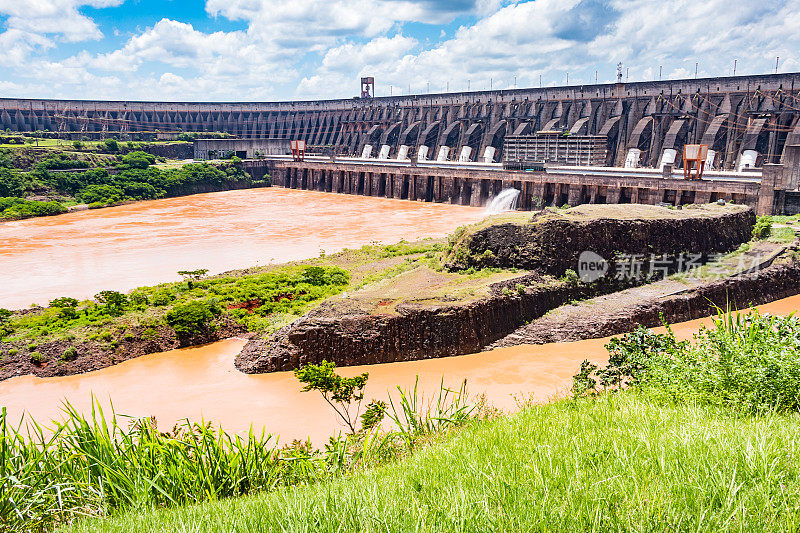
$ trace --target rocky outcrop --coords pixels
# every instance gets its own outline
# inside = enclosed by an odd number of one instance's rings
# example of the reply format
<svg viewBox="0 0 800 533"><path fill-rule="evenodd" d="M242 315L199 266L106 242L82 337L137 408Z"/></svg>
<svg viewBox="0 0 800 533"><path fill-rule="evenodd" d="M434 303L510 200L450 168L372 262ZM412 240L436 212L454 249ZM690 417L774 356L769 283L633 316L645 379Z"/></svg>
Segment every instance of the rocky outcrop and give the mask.
<svg viewBox="0 0 800 533"><path fill-rule="evenodd" d="M433 306L400 303L393 314L378 314L346 300L329 301L312 313L278 331L269 339L252 339L236 359L236 367L247 374L291 370L305 364L328 360L342 366L413 360L474 353L508 334L524 324L569 301L611 292L620 288L607 278L598 283L586 284L567 281L544 281L540 273L492 285L490 296L473 302ZM492 250L498 266L528 268L559 275L569 268L574 268L581 250L591 250L613 257L615 253L661 254L726 252L749 240L755 217L748 207L720 210L719 216L692 216L650 220L596 219L585 221L555 219L535 224L491 226L475 233L470 241L474 255L487 255L480 250Z"/></svg>
<svg viewBox="0 0 800 533"><path fill-rule="evenodd" d="M337 365L344 366L424 359L473 353L519 326L572 299L588 296L593 289L586 285L572 285L566 282L558 282L550 286L541 286L515 292L503 291L500 284L494 286L490 297L472 303L426 307L410 304L399 304L395 314L354 313L337 316L335 308L330 304L278 331L270 340L252 339L235 360L236 367L247 374L290 370L308 363L318 363L323 360L334 361ZM521 286L530 279L523 277L515 281Z"/></svg>
<svg viewBox="0 0 800 533"><path fill-rule="evenodd" d="M685 209L680 217L665 208L650 208L668 213L670 217L644 219L629 219L594 217L584 221L577 217L546 212L535 215L528 223L509 223L493 224L475 231L469 231L453 244L448 256L447 265L452 270L487 267L535 269L544 273L560 275L568 269L575 270L580 254L585 251L591 251L611 262L620 254L648 254L675 256L682 253L713 253L726 252L749 240L756 217L751 209L739 206L716 209L709 206L701 209Z"/></svg>

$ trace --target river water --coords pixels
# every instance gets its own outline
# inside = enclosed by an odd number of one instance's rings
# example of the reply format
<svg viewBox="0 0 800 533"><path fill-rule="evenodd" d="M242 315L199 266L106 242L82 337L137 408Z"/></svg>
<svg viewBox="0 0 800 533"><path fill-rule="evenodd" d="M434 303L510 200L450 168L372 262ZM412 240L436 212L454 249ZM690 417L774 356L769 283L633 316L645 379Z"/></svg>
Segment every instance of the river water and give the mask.
<svg viewBox="0 0 800 533"><path fill-rule="evenodd" d="M41 422L60 417L61 402L66 399L81 410L88 411L92 393L106 406L112 401L117 412L137 416L156 416L160 429L170 429L175 421L184 418L220 422L226 430L243 433L251 426L279 435L283 441L310 436L318 446L331 434L343 430L317 393L301 393L299 383L291 372L248 375L235 370L233 360L244 344L244 340L230 339L204 346L148 355L83 375L43 379L30 376L21 376L0 383L0 404L8 407L10 419L18 419L25 411ZM470 394L485 394L491 405L512 412L520 399L542 402L565 393L571 385L571 377L585 358L600 363L605 361L608 338L574 342L510 347L471 355L427 360L341 368L340 372L347 376L369 371L367 398L384 398L398 386L411 388L418 376L420 388L429 396L437 391L442 380L448 386L457 388L463 379L467 379ZM800 295L760 306L763 312L787 314L800 308ZM673 325L678 338L689 339L709 318Z"/></svg>
<svg viewBox="0 0 800 533"><path fill-rule="evenodd" d="M178 269L208 268L213 272L273 261L288 261L376 241L386 242L447 234L456 227L482 218L482 209L275 188L217 193L153 201L93 211L0 224L0 307L18 307L64 295L85 297L107 288L122 290L173 279ZM88 374L55 378L17 377L0 383L0 406L6 406L13 421L26 412L41 422L60 417L64 399L83 411L90 409L92 394L106 407L111 401L118 413L135 416L156 416L160 429L170 429L179 418L220 422L227 431L244 432L251 426L280 435L283 441L310 436L317 444L341 429L325 402L315 393L303 393L291 372L247 376L234 368L233 361L245 342L233 338L204 346L148 355ZM512 411L523 398L543 402L566 391L582 359L604 362L606 338L568 343L512 347L465 356L339 369L345 375L370 372L366 398L384 398L398 386L410 388L418 377L421 390L428 396L436 392L443 379L446 386L457 387L466 378L471 394L484 394L495 407ZM800 295L760 307L769 313L787 313L800 308ZM690 338L704 321L691 321L673 327L680 338Z"/></svg>
<svg viewBox="0 0 800 533"><path fill-rule="evenodd" d="M386 243L446 235L458 226L479 220L484 216L481 209L461 206L276 188L264 188L213 193L150 201L115 207L19 221L0 223L0 308L23 308L35 303L44 305L51 299L63 296L87 298L104 289L124 291L140 286L179 279L176 271L206 268L215 273L232 269L314 257L324 250L328 253L377 241Z"/></svg>

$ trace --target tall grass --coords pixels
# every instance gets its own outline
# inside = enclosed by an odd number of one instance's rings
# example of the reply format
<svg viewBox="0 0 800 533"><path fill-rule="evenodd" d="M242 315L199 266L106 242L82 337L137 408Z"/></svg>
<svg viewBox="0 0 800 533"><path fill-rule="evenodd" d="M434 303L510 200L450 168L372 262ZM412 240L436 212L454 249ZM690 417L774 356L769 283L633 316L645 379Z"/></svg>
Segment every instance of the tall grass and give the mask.
<svg viewBox="0 0 800 533"><path fill-rule="evenodd" d="M65 406L65 419L46 429L34 421L29 421L25 428L10 425L4 408L0 419L0 529L44 529L52 524L71 521L75 516L108 514L123 509L177 505L220 499L288 485L316 482L344 469L345 465L341 459L348 443L335 440L323 450L313 450L310 443L297 443L280 449L272 435L250 431L246 437L232 435L208 425L183 422L167 433L159 432L151 419L135 420L112 413L108 418L99 404L94 401L91 416L85 417L69 405Z"/></svg>
<svg viewBox="0 0 800 533"><path fill-rule="evenodd" d="M169 509L137 511L111 520L84 521L71 528L71 532L257 532L280 531L303 532L529 532L700 531L715 532L797 531L800 527L800 418L778 414L736 415L722 407L689 403L663 403L631 389L625 392L527 407L519 414L470 424L403 460L328 482L245 497Z"/></svg>
<svg viewBox="0 0 800 533"><path fill-rule="evenodd" d="M389 416L397 416L398 428L383 432L376 429L346 436L333 437L320 449L314 449L310 442L295 441L283 447L271 435L250 430L245 437L230 434L209 424L181 422L168 432L159 432L154 419L136 419L111 412L109 417L95 400L87 417L66 403L63 419L46 428L33 420L11 425L4 407L0 413L0 530L47 530L84 516L106 516L134 509L159 508L219 500L289 486L312 484L351 472L364 466L383 464L404 455L421 436L466 422L472 409L467 402L466 383L458 391L442 390L436 397L435 409L417 412L426 404L419 401L416 385L413 392L400 390L399 410Z"/></svg>
<svg viewBox="0 0 800 533"><path fill-rule="evenodd" d="M676 401L708 403L750 413L777 412L800 412L800 320L793 315L783 317L760 314L756 309L743 313L725 313L719 310L710 327L703 327L692 342L678 342L670 330L665 334L658 334L641 327L609 343L609 364L601 369L585 361L572 389L578 394L622 386L634 386L655 397Z"/></svg>

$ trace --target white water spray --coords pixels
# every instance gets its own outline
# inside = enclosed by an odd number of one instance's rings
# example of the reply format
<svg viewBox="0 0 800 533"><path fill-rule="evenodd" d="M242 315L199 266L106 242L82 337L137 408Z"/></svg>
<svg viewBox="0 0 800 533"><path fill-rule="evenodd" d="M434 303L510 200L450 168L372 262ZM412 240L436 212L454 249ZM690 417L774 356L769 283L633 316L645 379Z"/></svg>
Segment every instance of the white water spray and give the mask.
<svg viewBox="0 0 800 533"><path fill-rule="evenodd" d="M494 197L486 208L485 212L487 215L498 214L503 212L516 210L519 196L520 194L520 190L512 188L502 190L496 197Z"/></svg>

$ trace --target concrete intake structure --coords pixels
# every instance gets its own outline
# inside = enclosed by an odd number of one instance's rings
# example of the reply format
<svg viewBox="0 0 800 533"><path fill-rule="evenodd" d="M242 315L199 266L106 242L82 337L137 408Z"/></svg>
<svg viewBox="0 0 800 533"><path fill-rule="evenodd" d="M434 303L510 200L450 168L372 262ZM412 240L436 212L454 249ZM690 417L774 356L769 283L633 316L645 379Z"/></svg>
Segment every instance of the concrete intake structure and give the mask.
<svg viewBox="0 0 800 533"><path fill-rule="evenodd" d="M787 170L783 165L765 165L761 180L686 180L680 177L651 172L648 177L617 175L613 172L585 171L578 169L556 173L498 170L492 171L421 166L387 166L377 159L374 163L358 162L249 160L244 162L245 169L257 179L269 173L273 185L297 189L475 206L484 206L503 190L512 187L520 190L518 209L531 210L549 206L592 204L669 204L675 206L724 200L753 207L758 215L782 212L790 194L781 189Z"/></svg>
<svg viewBox="0 0 800 533"><path fill-rule="evenodd" d="M47 130L95 135L139 131L223 131L244 139L259 138L306 140L309 154L324 148L340 154L395 159L401 156L420 160L501 162L506 135L525 135L540 131L559 131L577 135L597 135L606 138L606 166L656 166L679 161L682 145L692 142L710 145L709 168L729 170L782 162L800 149L800 73L666 81L581 85L546 88L414 95L376 98L252 103L197 103L0 99L0 128L15 131ZM797 190L800 171L791 173L786 189Z"/></svg>

